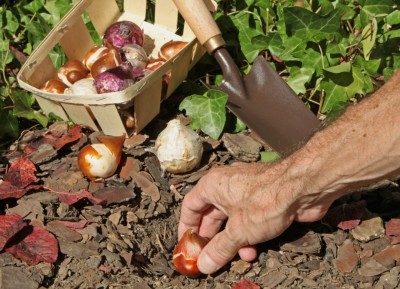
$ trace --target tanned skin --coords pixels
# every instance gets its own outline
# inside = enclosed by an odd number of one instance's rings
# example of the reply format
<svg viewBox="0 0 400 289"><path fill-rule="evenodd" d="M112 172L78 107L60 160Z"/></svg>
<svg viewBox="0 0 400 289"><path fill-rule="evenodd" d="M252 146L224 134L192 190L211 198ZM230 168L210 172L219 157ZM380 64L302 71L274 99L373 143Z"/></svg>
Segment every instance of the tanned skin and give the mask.
<svg viewBox="0 0 400 289"><path fill-rule="evenodd" d="M178 234L180 238L187 229L192 228L202 235L211 239L200 255L198 265L201 272L208 274L213 273L226 264L238 253L243 260L252 261L257 255L254 245L278 237L295 221L302 222L310 222L320 220L325 214L333 201L344 195L388 177L400 174L400 72L397 72L391 79L372 95L352 106L335 122L317 133L301 148L283 160L268 164L255 163L221 167L210 170L185 197L182 204Z"/></svg>

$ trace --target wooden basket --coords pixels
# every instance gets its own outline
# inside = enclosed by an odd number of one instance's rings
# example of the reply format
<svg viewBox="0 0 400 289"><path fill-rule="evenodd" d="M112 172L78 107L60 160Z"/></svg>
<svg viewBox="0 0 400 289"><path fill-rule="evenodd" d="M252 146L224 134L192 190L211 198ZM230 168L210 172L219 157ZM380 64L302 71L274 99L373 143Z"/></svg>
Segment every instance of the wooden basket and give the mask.
<svg viewBox="0 0 400 289"><path fill-rule="evenodd" d="M33 93L42 110L47 114L51 112L65 120L71 120L79 124L84 124L96 130L100 130L109 135L120 135L124 133L128 136L141 130L159 113L161 101L171 95L176 88L186 77L188 72L205 52L188 26L184 24L182 36L175 34L178 26L178 12L172 0L156 0L155 6L154 24L145 21L148 0L124 0L124 12L120 12L115 0L83 0L74 5L71 9L44 39L31 55L21 69L17 77L18 82L21 87ZM83 18L86 12L97 33L102 36L109 25L120 20L130 20L137 24L143 29L145 37L144 47L149 56L157 57L158 51L163 44L171 40L181 40L189 42L180 52L157 69L123 91L116 93L97 94L87 95L55 94L44 92L38 88L47 81L57 75L57 69L54 65L49 54L57 44L61 47L68 59L76 59L83 60L88 50L95 45ZM125 126L124 113L132 114L135 123L134 128L129 129ZM171 73L167 89L163 91L163 79L167 73ZM204 0L211 11L216 9L214 2L208 0Z"/></svg>

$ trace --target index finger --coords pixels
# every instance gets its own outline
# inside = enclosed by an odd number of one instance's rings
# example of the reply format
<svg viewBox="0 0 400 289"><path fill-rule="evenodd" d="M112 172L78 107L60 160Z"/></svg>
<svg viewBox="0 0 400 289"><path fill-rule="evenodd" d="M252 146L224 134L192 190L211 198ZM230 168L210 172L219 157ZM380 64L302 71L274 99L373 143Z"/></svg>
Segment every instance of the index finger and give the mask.
<svg viewBox="0 0 400 289"><path fill-rule="evenodd" d="M201 180L185 197L182 204L181 209L180 218L178 228L178 238L180 239L184 232L189 229L194 229L197 233L201 224L202 218L205 212L211 207L211 203L201 196L204 189Z"/></svg>

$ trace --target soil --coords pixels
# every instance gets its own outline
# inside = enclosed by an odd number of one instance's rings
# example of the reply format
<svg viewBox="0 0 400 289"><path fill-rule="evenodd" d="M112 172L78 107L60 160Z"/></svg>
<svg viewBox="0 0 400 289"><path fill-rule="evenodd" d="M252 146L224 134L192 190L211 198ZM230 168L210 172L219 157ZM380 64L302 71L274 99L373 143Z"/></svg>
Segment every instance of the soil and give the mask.
<svg viewBox="0 0 400 289"><path fill-rule="evenodd" d="M57 151L44 145L39 146L34 154L30 155L37 167L37 183L43 185L43 189L30 191L21 198L0 200L0 213L19 213L33 224L44 227L56 236L59 246L58 260L53 264L43 262L30 266L5 251L0 251L0 289L55 288L59 289L86 288L106 289L127 288L231 288L237 283L245 279L252 282L237 288L399 288L400 262L400 245L396 245L386 230L389 222L400 217L400 190L396 181L388 180L349 195L335 202L329 218L313 223L294 223L282 236L258 246L259 256L253 263L247 263L236 257L230 263L213 275L188 278L177 273L172 264L172 252L177 242L177 223L181 201L185 195L213 165L228 165L236 161L257 161L260 150L269 149L247 131L235 135L226 133L220 141L210 140L204 137L205 151L202 164L192 172L180 175L162 174L157 158L145 150L153 145L156 137L168 120L177 117L187 121L183 116L168 113L177 100L165 101L161 114L140 134L131 137L125 142L122 162L117 174L101 182L93 182L84 177L77 166L77 152L89 140L94 141L99 133L83 127L81 139ZM10 151L3 155L1 169L4 173L9 162L22 155L22 149L47 133L66 129L66 124L58 123L49 128L31 130L24 133L20 140L10 146ZM92 193L95 197L108 200L106 205L96 205L86 199L68 206L50 191L76 192L84 189ZM87 226L76 230L66 229L59 221L77 222L87 220Z"/></svg>

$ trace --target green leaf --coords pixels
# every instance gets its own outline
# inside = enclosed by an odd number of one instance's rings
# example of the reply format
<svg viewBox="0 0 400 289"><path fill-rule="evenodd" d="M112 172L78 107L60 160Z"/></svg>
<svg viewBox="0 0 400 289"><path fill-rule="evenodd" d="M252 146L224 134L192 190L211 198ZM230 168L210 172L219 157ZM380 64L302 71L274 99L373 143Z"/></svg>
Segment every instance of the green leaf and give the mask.
<svg viewBox="0 0 400 289"><path fill-rule="evenodd" d="M341 10L337 9L334 10L326 16L322 16L306 9L299 7L288 7L284 9L284 16L286 25L287 33L290 36L296 35L300 36L305 40L315 41L317 42L323 39L330 39L336 33L340 33L340 22Z"/></svg>
<svg viewBox="0 0 400 289"><path fill-rule="evenodd" d="M246 129L247 127L247 125L238 118L236 118L236 122L234 132L236 132L237 133L242 131Z"/></svg>
<svg viewBox="0 0 400 289"><path fill-rule="evenodd" d="M18 20L14 14L11 11L7 10L5 14L6 20L6 26L2 28L8 31L13 34L18 30L20 24L19 24Z"/></svg>
<svg viewBox="0 0 400 289"><path fill-rule="evenodd" d="M325 100L321 111L324 113L328 112L334 108L338 103L345 102L349 100L357 94L364 94L364 77L365 77L360 68L355 67L348 64L343 64L337 66L326 69L327 73L325 78L321 82L321 87L325 92ZM350 66L350 72L348 70Z"/></svg>
<svg viewBox="0 0 400 289"><path fill-rule="evenodd" d="M32 105L35 101L34 96L24 91L17 90L13 90L11 97L14 104L13 112L16 117L20 117L25 118L31 120L35 120L39 122L43 127L46 127L48 123L48 118L40 112L33 109Z"/></svg>
<svg viewBox="0 0 400 289"><path fill-rule="evenodd" d="M368 61L372 50L375 45L377 33L377 21L375 17L374 17L370 23L364 27L363 31L362 32L362 41L361 41L363 48L364 58Z"/></svg>
<svg viewBox="0 0 400 289"><path fill-rule="evenodd" d="M351 72L351 64L350 62L346 62L346 63L330 67L323 69L327 72L334 74L338 74L347 73Z"/></svg>
<svg viewBox="0 0 400 289"><path fill-rule="evenodd" d="M191 127L195 128L199 128L205 133L214 139L218 139L220 136L224 128L226 120L226 105L228 98L226 93L216 90L209 90L203 95L192 95L185 98L181 103L178 110L185 110L187 115L192 119Z"/></svg>
<svg viewBox="0 0 400 289"><path fill-rule="evenodd" d="M247 61L251 63L258 56L259 52L257 48L252 45L252 39L257 36L261 35L262 31L261 32L260 22L253 14L247 13L239 13L233 17L233 22L238 29L238 36L240 43L241 50L245 57Z"/></svg>
<svg viewBox="0 0 400 289"><path fill-rule="evenodd" d="M366 0L364 5L361 10L372 16L384 16L389 14L393 11L393 7L394 5L393 0Z"/></svg>
<svg viewBox="0 0 400 289"><path fill-rule="evenodd" d="M307 91L306 90L305 84L309 82L315 70L316 69L314 69L310 67L294 67L289 70L290 75L289 75L287 83L294 90L296 94L303 94Z"/></svg>
<svg viewBox="0 0 400 289"><path fill-rule="evenodd" d="M260 153L260 162L265 163L272 162L279 159L280 157L278 153L276 152L269 152L265 151Z"/></svg>
<svg viewBox="0 0 400 289"><path fill-rule="evenodd" d="M12 111L7 109L3 109L1 110L0 111L0 138L5 138L3 137L9 136L15 139L18 137L19 133L19 129L18 122L17 118L13 115Z"/></svg>
<svg viewBox="0 0 400 289"><path fill-rule="evenodd" d="M387 24L392 25L400 24L400 10L395 10L386 17Z"/></svg>
<svg viewBox="0 0 400 289"><path fill-rule="evenodd" d="M69 1L61 0L47 0L45 6L46 10L54 17L54 24L58 22L69 10L71 7L71 5Z"/></svg>

